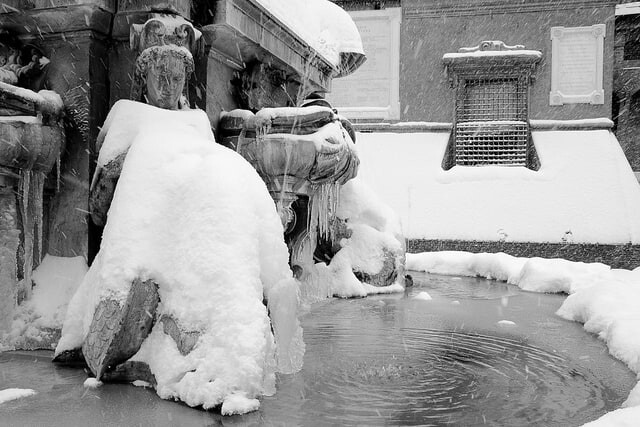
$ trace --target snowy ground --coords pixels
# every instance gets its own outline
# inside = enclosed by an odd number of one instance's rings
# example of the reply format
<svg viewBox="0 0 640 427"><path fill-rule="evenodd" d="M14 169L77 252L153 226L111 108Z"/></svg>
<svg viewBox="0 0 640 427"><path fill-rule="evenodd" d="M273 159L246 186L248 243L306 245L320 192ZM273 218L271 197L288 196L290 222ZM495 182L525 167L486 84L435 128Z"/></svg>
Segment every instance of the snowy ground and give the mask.
<svg viewBox="0 0 640 427"><path fill-rule="evenodd" d="M358 133L356 145L361 162L359 176L399 215L406 238L528 242L611 243L640 243L640 187L614 135L609 130L558 130L554 131L533 131L532 137L542 167L536 172L522 167L468 167L456 166L446 172L441 166L449 136L449 132L387 133Z"/></svg>
<svg viewBox="0 0 640 427"><path fill-rule="evenodd" d="M34 395L36 392L31 389L26 389L10 388L8 389L0 390L0 404L10 401Z"/></svg>
<svg viewBox="0 0 640 427"><path fill-rule="evenodd" d="M506 282L531 292L563 292L569 295L557 313L561 317L584 324L585 330L595 334L606 343L612 355L625 363L640 378L640 286L640 267L632 271L612 269L604 264L571 262L564 259L518 258L502 253L497 254L457 252L434 252L407 255L407 269L432 273L452 275L478 276ZM640 417L640 382L620 408L587 425L591 427L614 426L636 426Z"/></svg>

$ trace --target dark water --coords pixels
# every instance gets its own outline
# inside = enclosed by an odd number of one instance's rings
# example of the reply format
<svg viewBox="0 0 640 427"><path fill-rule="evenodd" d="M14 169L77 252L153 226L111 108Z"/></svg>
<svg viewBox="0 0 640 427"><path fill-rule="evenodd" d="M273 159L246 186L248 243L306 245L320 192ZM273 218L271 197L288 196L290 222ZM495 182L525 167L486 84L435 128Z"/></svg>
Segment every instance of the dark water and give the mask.
<svg viewBox="0 0 640 427"><path fill-rule="evenodd" d="M480 279L414 275L416 286L405 293L354 300L329 300L315 306L303 319L307 349L303 370L297 375L280 376L277 395L263 399L261 411L243 416L226 417L158 399L153 391L126 385L108 384L96 390L85 389L82 384L86 377L82 371L55 367L49 363L50 353L7 353L0 355L0 389L12 387L36 389L39 394L0 405L0 425L306 425L310 426L333 425L578 426L618 407L635 383L635 376L620 363L610 357L603 343L583 331L580 325L557 318L554 314L564 298L560 296L524 293L513 287ZM430 302L412 298L424 290L434 298ZM498 325L499 320L511 320L515 325Z"/></svg>

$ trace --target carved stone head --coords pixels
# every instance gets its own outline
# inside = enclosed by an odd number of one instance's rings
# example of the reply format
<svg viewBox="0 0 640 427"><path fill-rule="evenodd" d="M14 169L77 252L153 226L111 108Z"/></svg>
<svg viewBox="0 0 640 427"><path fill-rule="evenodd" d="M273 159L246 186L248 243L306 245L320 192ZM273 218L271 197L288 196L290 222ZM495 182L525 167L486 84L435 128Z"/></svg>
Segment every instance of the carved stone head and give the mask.
<svg viewBox="0 0 640 427"><path fill-rule="evenodd" d="M131 98L138 101L142 101L163 109L174 109L189 108L186 104L186 83L194 68L194 63L191 54L186 48L173 45L151 46L144 50L137 59Z"/></svg>
<svg viewBox="0 0 640 427"><path fill-rule="evenodd" d="M176 109L189 108L188 101L188 80L194 69L194 62L192 54L197 54L199 47L200 32L182 17L170 15L155 14L155 17L148 20L142 25L135 24L131 26L130 39L130 45L133 50L140 52L137 59L131 96L133 100L145 102L164 109Z"/></svg>

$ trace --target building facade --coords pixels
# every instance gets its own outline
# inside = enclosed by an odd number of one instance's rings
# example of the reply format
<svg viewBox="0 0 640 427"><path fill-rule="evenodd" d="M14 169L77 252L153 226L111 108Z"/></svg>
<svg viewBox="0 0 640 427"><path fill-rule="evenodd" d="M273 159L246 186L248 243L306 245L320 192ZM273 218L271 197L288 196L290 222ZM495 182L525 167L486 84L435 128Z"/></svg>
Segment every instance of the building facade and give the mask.
<svg viewBox="0 0 640 427"><path fill-rule="evenodd" d="M400 113L395 122L441 122L450 123L454 121L455 97L443 60L445 54L457 52L460 48L477 46L483 40L499 40L508 45L523 45L525 49L539 51L543 55L536 67L529 90L529 120L570 120L604 118L613 119L616 125L615 131L634 170L640 170L640 145L636 137L640 112L640 25L637 2L594 0L542 0L528 1L482 0L406 0L399 1L341 0L336 2L347 10L358 13L362 11L384 14L386 10L397 8L401 10L401 19L399 43L399 79L397 87ZM565 90L587 90L585 96L557 98ZM591 42L588 34L596 34L597 41ZM591 73L586 69L595 65L597 69ZM384 121L370 117L366 121Z"/></svg>

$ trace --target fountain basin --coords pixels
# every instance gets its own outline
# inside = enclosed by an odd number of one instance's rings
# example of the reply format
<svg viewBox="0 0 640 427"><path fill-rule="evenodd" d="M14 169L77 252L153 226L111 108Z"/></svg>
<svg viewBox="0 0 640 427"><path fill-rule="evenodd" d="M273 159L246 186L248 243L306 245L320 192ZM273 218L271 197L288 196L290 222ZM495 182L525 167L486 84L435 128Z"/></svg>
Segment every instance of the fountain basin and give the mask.
<svg viewBox="0 0 640 427"><path fill-rule="evenodd" d="M58 158L64 143L65 138L64 129L60 126L55 126L43 124L42 119L34 116L5 116L0 118L0 166L21 169L28 169L48 173Z"/></svg>
<svg viewBox="0 0 640 427"><path fill-rule="evenodd" d="M50 364L50 352L0 353L0 374L4 387L27 388L36 390L36 395L2 404L3 420L10 425L74 425L88 419L103 423L201 426L221 423L267 425L482 425L524 425L579 426L617 408L637 381L635 375L620 362L609 355L604 343L584 331L580 324L562 319L554 314L565 298L560 295L525 293L514 286L478 278L437 276L413 272L416 285L403 293L352 300L331 299L314 305L302 319L307 350L302 371L293 375L279 375L277 394L263 399L259 412L225 418L215 412L201 411L159 399L152 390L108 383L97 389L84 388L85 372ZM415 298L427 291L433 300ZM515 324L498 323L506 318Z"/></svg>
<svg viewBox="0 0 640 427"><path fill-rule="evenodd" d="M277 135L267 135L260 139L248 139L242 144L240 152L254 167L264 177L275 177L286 176L309 180L313 166L316 162L316 150L312 140L301 135Z"/></svg>
<svg viewBox="0 0 640 427"><path fill-rule="evenodd" d="M63 148L65 139L64 128L60 120L63 114L63 104L59 95L49 90L44 90L37 92L5 83L0 81L0 166L48 173L58 158Z"/></svg>
<svg viewBox="0 0 640 427"><path fill-rule="evenodd" d="M248 160L267 182L273 181L275 177L292 177L305 180L312 184L336 183L343 184L356 175L359 163L351 140L341 123L338 116L328 107L303 107L293 108L263 109L254 116L244 116L242 123L245 134L239 137L236 148L239 153ZM223 127L227 124L234 127L234 121L223 121Z"/></svg>

